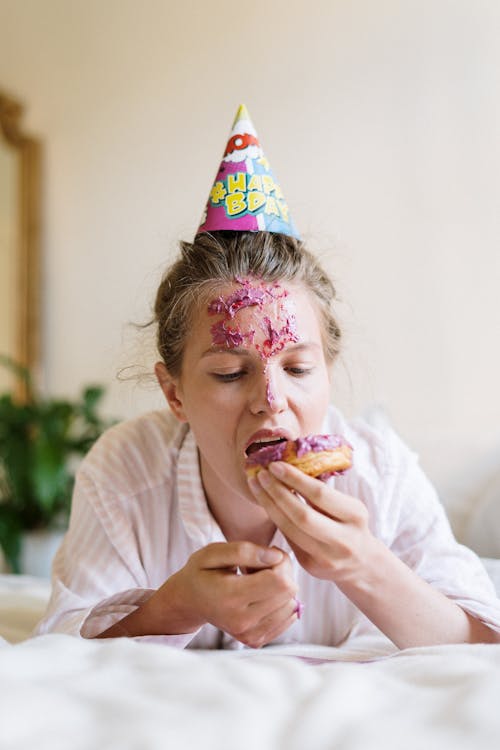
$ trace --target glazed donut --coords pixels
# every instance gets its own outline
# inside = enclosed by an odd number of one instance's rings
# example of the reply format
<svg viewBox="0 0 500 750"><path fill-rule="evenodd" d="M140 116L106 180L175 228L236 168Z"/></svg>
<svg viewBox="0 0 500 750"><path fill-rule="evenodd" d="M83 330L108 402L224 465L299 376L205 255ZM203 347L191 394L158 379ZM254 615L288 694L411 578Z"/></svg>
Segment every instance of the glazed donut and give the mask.
<svg viewBox="0 0 500 750"><path fill-rule="evenodd" d="M340 435L311 435L305 437L287 441L276 442L265 446L249 454L246 459L245 470L249 478L255 476L261 469L266 468L272 461L283 461L295 466L308 475L324 480L336 474L342 473L352 466L352 448L346 440Z"/></svg>

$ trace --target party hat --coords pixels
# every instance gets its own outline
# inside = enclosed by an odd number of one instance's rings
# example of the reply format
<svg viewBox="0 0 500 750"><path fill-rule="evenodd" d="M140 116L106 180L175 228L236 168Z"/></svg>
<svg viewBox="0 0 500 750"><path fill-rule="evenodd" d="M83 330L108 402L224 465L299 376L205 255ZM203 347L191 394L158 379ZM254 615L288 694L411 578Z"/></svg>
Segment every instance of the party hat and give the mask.
<svg viewBox="0 0 500 750"><path fill-rule="evenodd" d="M222 230L245 231L266 231L284 234L299 238L297 230L289 214L289 210L281 189L276 181L261 147L256 131L245 105L241 105L237 112L222 160L210 193L197 234Z"/></svg>

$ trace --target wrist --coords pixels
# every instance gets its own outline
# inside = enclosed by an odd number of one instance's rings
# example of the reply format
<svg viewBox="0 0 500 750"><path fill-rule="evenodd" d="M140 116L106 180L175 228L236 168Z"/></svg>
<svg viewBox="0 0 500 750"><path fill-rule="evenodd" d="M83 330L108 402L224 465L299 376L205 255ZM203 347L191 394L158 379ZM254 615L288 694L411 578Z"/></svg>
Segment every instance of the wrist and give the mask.
<svg viewBox="0 0 500 750"><path fill-rule="evenodd" d="M152 594L149 599L142 604L134 611L95 637L121 637L154 636L159 635L166 636L183 635L196 632L204 623L192 610L183 603L183 598L180 594L182 587L177 585L174 575L159 589Z"/></svg>
<svg viewBox="0 0 500 750"><path fill-rule="evenodd" d="M335 582L342 592L355 603L358 598L366 599L376 595L387 578L394 556L381 540L371 535L368 542L363 549L363 554L358 564L341 575Z"/></svg>
<svg viewBox="0 0 500 750"><path fill-rule="evenodd" d="M163 634L175 635L195 632L207 622L192 603L192 598L188 594L177 572L167 580L144 605L145 614L150 622Z"/></svg>

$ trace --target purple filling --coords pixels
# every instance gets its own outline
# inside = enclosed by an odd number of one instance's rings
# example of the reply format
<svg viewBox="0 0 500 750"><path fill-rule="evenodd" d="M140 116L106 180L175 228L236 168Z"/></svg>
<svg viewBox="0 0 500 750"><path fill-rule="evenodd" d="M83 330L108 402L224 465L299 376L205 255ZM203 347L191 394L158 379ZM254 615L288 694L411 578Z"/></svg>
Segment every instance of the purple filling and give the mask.
<svg viewBox="0 0 500 750"><path fill-rule="evenodd" d="M269 445L258 450L250 454L247 459L247 465L260 465L265 466L274 461L278 461L282 460L286 445L286 441L283 442Z"/></svg>
<svg viewBox="0 0 500 750"><path fill-rule="evenodd" d="M318 452L330 450L334 450L347 443L341 435L312 435L303 438L299 438L295 441L295 445L297 456L301 457L310 452ZM282 460L287 442L283 442L270 445L253 452L247 458L247 466L258 465L267 466L270 462ZM320 478L324 480L340 472L324 472Z"/></svg>
<svg viewBox="0 0 500 750"><path fill-rule="evenodd" d="M327 435L313 435L302 438L298 438L296 441L296 448L297 456L301 457L310 452L316 452L334 450L345 444L345 440L339 435Z"/></svg>

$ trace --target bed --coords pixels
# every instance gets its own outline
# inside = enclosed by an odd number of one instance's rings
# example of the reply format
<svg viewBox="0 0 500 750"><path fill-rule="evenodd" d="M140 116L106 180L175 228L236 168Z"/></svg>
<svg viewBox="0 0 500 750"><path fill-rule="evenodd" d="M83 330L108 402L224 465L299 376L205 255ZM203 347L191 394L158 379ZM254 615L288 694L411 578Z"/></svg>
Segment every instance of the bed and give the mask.
<svg viewBox="0 0 500 750"><path fill-rule="evenodd" d="M500 645L466 645L407 649L399 652L386 640L362 637L347 650L308 645L270 647L257 651L208 652L180 651L164 646L124 639L89 641L59 634L29 638L30 631L43 611L49 592L48 580L5 575L0 577L0 634L5 639L0 648L0 745L3 750L112 750L116 748L133 750L211 748L219 750L300 750L336 748L348 750L374 748L396 749L493 748L500 743ZM485 565L500 592L500 559L484 559Z"/></svg>

